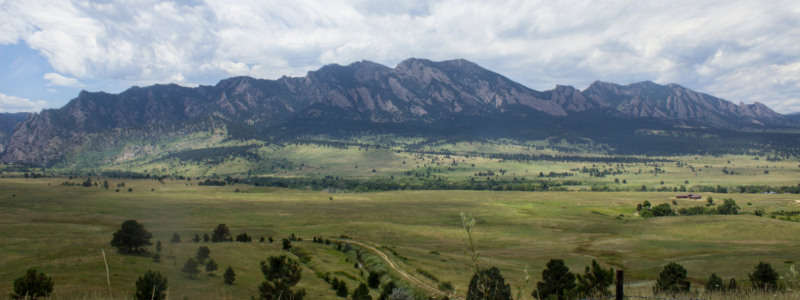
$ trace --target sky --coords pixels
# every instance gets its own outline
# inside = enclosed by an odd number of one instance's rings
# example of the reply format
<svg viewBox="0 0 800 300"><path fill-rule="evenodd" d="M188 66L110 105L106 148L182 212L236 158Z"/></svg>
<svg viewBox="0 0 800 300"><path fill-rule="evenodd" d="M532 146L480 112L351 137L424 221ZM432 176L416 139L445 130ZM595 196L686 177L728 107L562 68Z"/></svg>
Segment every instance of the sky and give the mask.
<svg viewBox="0 0 800 300"><path fill-rule="evenodd" d="M549 90L560 84L583 89L596 80L625 84L649 80L661 84L674 83L738 103L761 102L780 113L800 112L800 1L761 0L692 1L647 0L589 1L542 1L456 0L426 1L306 0L284 1L262 0L199 0L177 1L139 0L106 1L84 0L0 0L0 112L37 111L61 107L83 90L118 93L134 85L145 86L160 83L174 83L186 86L212 85L225 78L242 75L268 79L290 76L302 76L327 64L347 64L365 59L393 67L405 58L424 58L436 61L464 58L536 90Z"/></svg>

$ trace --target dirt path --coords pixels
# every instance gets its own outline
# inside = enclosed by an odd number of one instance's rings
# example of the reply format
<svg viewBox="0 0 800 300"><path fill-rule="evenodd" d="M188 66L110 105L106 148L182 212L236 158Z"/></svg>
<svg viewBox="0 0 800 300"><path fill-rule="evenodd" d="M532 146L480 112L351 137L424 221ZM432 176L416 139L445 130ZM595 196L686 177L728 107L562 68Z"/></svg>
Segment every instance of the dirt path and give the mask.
<svg viewBox="0 0 800 300"><path fill-rule="evenodd" d="M375 253L388 263L390 268L396 271L413 285L422 288L422 289L438 296L446 295L446 293L441 291L436 288L417 278L412 275L404 270L392 261L386 254L372 246L367 244L351 240L338 240L342 242L351 243L363 247ZM459 299L464 299L464 297L457 295L452 295Z"/></svg>

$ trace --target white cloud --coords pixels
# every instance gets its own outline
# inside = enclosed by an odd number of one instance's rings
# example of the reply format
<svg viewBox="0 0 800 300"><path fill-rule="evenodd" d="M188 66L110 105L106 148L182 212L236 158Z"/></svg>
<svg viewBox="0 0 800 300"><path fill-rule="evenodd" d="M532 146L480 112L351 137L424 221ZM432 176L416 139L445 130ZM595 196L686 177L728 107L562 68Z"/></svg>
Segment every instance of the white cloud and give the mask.
<svg viewBox="0 0 800 300"><path fill-rule="evenodd" d="M70 87L81 87L86 86L78 80L74 78L66 77L56 73L45 73L43 78L50 81L50 83L45 85L51 86L52 85Z"/></svg>
<svg viewBox="0 0 800 300"><path fill-rule="evenodd" d="M763 1L732 0L664 1L545 1L435 0L429 1L303 0L298 1L256 0L214 0L183 2L152 0L135 0L122 2L50 0L7 0L0 3L0 43L6 44L24 40L29 46L40 51L58 73L81 79L110 79L128 82L198 82L202 79L243 75L267 78L302 75L327 63L345 64L365 59L391 65L411 56L436 60L463 58L471 60L533 88L548 89L558 83L584 87L596 79L621 83L648 80L664 83L675 82L700 91L718 93L735 101L753 102L768 94L771 106L785 110L795 106L786 103L798 95L796 87L800 79L768 71L790 68L800 56L800 2L791 0ZM768 82L781 82L774 91Z"/></svg>
<svg viewBox="0 0 800 300"><path fill-rule="evenodd" d="M48 103L44 101L36 101L36 102L26 99L14 96L8 96L4 94L0 93L0 112L34 112L39 111L44 108L48 106Z"/></svg>
<svg viewBox="0 0 800 300"><path fill-rule="evenodd" d="M46 89L47 92L53 93L57 93L58 92L57 90L50 88L52 89Z"/></svg>

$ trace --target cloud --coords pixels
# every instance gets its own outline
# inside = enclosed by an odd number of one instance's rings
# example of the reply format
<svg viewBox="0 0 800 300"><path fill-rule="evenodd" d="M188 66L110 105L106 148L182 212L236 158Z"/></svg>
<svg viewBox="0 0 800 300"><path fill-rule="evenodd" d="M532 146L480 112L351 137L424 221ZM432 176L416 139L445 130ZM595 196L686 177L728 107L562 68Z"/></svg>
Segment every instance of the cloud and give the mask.
<svg viewBox="0 0 800 300"><path fill-rule="evenodd" d="M58 92L57 90L50 88L52 89L46 89L47 92L53 93L57 93Z"/></svg>
<svg viewBox="0 0 800 300"><path fill-rule="evenodd" d="M30 100L14 96L8 96L4 94L0 93L0 112L32 112L39 111L44 108L48 106L48 103L44 101L38 101L34 102Z"/></svg>
<svg viewBox="0 0 800 300"><path fill-rule="evenodd" d="M395 3L360 0L302 0L298 1L224 0L188 1L131 0L122 2L50 0L6 0L0 4L0 44L23 42L40 52L58 73L81 79L110 79L136 83L191 82L242 75L273 79L283 75L300 76L327 63L345 64L365 59L393 66L404 58L417 57L438 60L465 58L536 89L548 89L559 83L584 87L596 79L620 83L650 80L665 84L674 82L704 92L717 93L736 101L759 101L768 94L772 107L796 107L783 103L797 98L798 78L768 71L790 68L800 55L800 2L787 0L765 1L734 0L721 2L709 0L687 1L562 1L418 0Z"/></svg>
<svg viewBox="0 0 800 300"><path fill-rule="evenodd" d="M74 78L66 77L56 73L44 73L44 79L50 81L50 83L46 85L50 86L52 85L70 87L81 87L86 86Z"/></svg>

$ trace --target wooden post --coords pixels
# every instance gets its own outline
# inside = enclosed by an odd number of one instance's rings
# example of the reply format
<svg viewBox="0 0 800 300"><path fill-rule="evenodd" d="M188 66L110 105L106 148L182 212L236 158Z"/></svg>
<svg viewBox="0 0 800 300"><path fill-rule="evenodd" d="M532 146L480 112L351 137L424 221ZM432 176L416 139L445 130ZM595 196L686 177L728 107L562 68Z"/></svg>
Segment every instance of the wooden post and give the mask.
<svg viewBox="0 0 800 300"><path fill-rule="evenodd" d="M623 270L616 270L616 295L615 300L623 300L624 296L623 283L624 285L624 275Z"/></svg>

